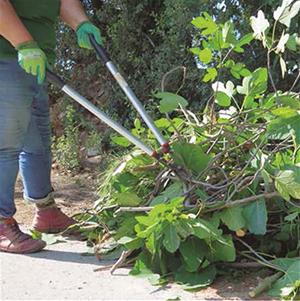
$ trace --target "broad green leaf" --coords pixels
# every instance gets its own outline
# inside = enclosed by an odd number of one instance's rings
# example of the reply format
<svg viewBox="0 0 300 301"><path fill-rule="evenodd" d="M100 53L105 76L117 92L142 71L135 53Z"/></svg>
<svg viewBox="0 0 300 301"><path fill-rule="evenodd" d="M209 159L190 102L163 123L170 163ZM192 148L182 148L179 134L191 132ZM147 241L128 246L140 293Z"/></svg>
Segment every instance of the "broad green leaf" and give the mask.
<svg viewBox="0 0 300 301"><path fill-rule="evenodd" d="M267 130L268 133L270 138L275 139L285 139L289 136L293 135L297 144L300 144L300 115L299 115L288 118L284 118L280 117L272 120L269 124Z"/></svg>
<svg viewBox="0 0 300 301"><path fill-rule="evenodd" d="M138 183L139 179L134 175L128 172L123 173L118 175L113 183L113 187L119 192L125 192L133 188Z"/></svg>
<svg viewBox="0 0 300 301"><path fill-rule="evenodd" d="M156 120L155 123L156 126L161 129L162 128L167 128L171 125L169 120L166 118L163 118Z"/></svg>
<svg viewBox="0 0 300 301"><path fill-rule="evenodd" d="M249 85L249 94L253 96L259 95L265 92L267 88L268 82L268 73L267 68L258 68L253 72Z"/></svg>
<svg viewBox="0 0 300 301"><path fill-rule="evenodd" d="M185 267L188 272L196 272L205 257L205 256L209 250L206 244L203 240L196 238L192 237L181 243L179 249L185 264Z"/></svg>
<svg viewBox="0 0 300 301"><path fill-rule="evenodd" d="M58 236L53 234L42 233L40 240L41 238L45 243L46 241L47 245L52 245L57 243L66 242L66 241L62 236Z"/></svg>
<svg viewBox="0 0 300 301"><path fill-rule="evenodd" d="M293 170L286 170L284 171L280 171L276 177L275 180L275 186L278 191L285 200L290 200L290 196L291 196L297 199L300 199L300 183L299 179Z"/></svg>
<svg viewBox="0 0 300 301"><path fill-rule="evenodd" d="M297 110L289 107L280 107L271 111L273 115L278 116L284 118L288 118L293 117L298 115L298 114Z"/></svg>
<svg viewBox="0 0 300 301"><path fill-rule="evenodd" d="M289 38L286 45L289 50L293 51L297 51L297 45L298 47L300 40L298 43L299 38L297 33L294 34L289 36Z"/></svg>
<svg viewBox="0 0 300 301"><path fill-rule="evenodd" d="M199 56L199 55L201 51L202 50L198 47L196 47L188 49L194 54L198 56Z"/></svg>
<svg viewBox="0 0 300 301"><path fill-rule="evenodd" d="M209 35L214 33L218 30L218 26L217 25L212 18L207 12L204 12L203 15L192 20L192 24L197 28L202 30L201 34L204 35Z"/></svg>
<svg viewBox="0 0 300 301"><path fill-rule="evenodd" d="M212 58L212 51L208 48L204 48L206 49L201 50L198 55L199 55L199 58L202 63L207 64L211 62Z"/></svg>
<svg viewBox="0 0 300 301"><path fill-rule="evenodd" d="M291 266L292 265L296 262L300 261L300 257L297 257L293 258L277 258L271 261L272 264L276 265L281 269L287 271Z"/></svg>
<svg viewBox="0 0 300 301"><path fill-rule="evenodd" d="M156 252L157 245L156 240L156 235L154 230L150 235L147 236L145 244L146 248L150 251L151 254L155 254Z"/></svg>
<svg viewBox="0 0 300 301"><path fill-rule="evenodd" d="M144 243L143 244L143 239L137 237L133 238L125 236L126 237L123 237L119 240L118 241L119 244L123 245L128 249L129 249L133 250L138 249L142 247Z"/></svg>
<svg viewBox="0 0 300 301"><path fill-rule="evenodd" d="M127 147L131 145L131 142L124 137L120 136L117 136L113 135L112 137L111 135L111 140L116 144L120 146Z"/></svg>
<svg viewBox="0 0 300 301"><path fill-rule="evenodd" d="M165 191L163 192L158 196L153 199L152 200L150 204L152 206L159 204L164 203L175 198L180 196L183 194L183 190L182 183L178 182L177 182L175 183L174 183L168 187L167 187Z"/></svg>
<svg viewBox="0 0 300 301"><path fill-rule="evenodd" d="M226 240L226 244L221 243L217 241L212 242L211 247L211 256L212 256L211 260L213 261L217 261L234 262L236 259L236 252L235 247L233 243L232 238L230 235L224 235L223 238L225 242ZM208 259L210 260L210 255Z"/></svg>
<svg viewBox="0 0 300 301"><path fill-rule="evenodd" d="M250 95L246 96L244 99L243 106L245 109L251 109L257 107L257 102L256 104L255 100L253 96L248 96Z"/></svg>
<svg viewBox="0 0 300 301"><path fill-rule="evenodd" d="M194 233L194 231L192 226L188 221L188 220L181 219L177 221L175 225L177 233L182 240L184 240L188 237Z"/></svg>
<svg viewBox="0 0 300 301"><path fill-rule="evenodd" d="M269 295L274 296L280 296L283 289L287 287L293 286L296 281L299 281L300 277L300 260L298 260L292 264L287 270L285 275L275 282L272 287L268 292Z"/></svg>
<svg viewBox="0 0 300 301"><path fill-rule="evenodd" d="M194 231L193 235L201 239L206 239L210 241L218 240L221 243L226 245L227 243L222 236L222 231L218 229L217 228L214 224L202 219L198 218L197 219L193 221L193 231Z"/></svg>
<svg viewBox="0 0 300 301"><path fill-rule="evenodd" d="M194 290L202 288L210 285L214 280L217 272L215 266L211 265L199 272L191 273L187 271L184 270L184 268L179 269L175 274L175 282L176 282L182 285L185 290Z"/></svg>
<svg viewBox="0 0 300 301"><path fill-rule="evenodd" d="M227 21L224 25L222 29L222 33L224 42L227 43L232 44L232 45L236 44L236 39L234 33L234 27L232 22L231 21Z"/></svg>
<svg viewBox="0 0 300 301"><path fill-rule="evenodd" d="M215 80L218 75L218 71L214 68L208 68L206 73L205 76L204 76L202 81L206 83L207 82L211 82Z"/></svg>
<svg viewBox="0 0 300 301"><path fill-rule="evenodd" d="M215 69L217 68L208 68L206 71L206 73L204 77L203 78L203 82L205 82L214 81L216 78L218 74L217 70Z"/></svg>
<svg viewBox="0 0 300 301"><path fill-rule="evenodd" d="M258 235L265 235L266 233L266 229L268 216L265 201L266 200L262 199L251 203L247 205L243 208L243 214L246 221L246 226L249 231L253 234Z"/></svg>
<svg viewBox="0 0 300 301"><path fill-rule="evenodd" d="M231 104L231 97L229 97L226 93L222 92L217 92L215 96L216 100L216 102L219 106L224 107L229 107Z"/></svg>
<svg viewBox="0 0 300 301"><path fill-rule="evenodd" d="M243 216L243 209L244 208L236 206L238 207L234 207L222 210L219 214L219 217L228 228L233 231L236 231L244 227L246 222Z"/></svg>
<svg viewBox="0 0 300 301"><path fill-rule="evenodd" d="M199 173L204 170L207 166L210 160L210 156L206 155L200 146L194 144L184 143L174 143L173 146L173 157L176 164L194 172Z"/></svg>
<svg viewBox="0 0 300 301"><path fill-rule="evenodd" d="M238 41L235 45L234 51L241 53L245 52L243 51L245 50L241 47L248 44L252 41L254 37L253 38L253 34L249 33L250 34L247 34Z"/></svg>
<svg viewBox="0 0 300 301"><path fill-rule="evenodd" d="M116 199L116 203L121 206L130 206L132 207L140 205L143 201L143 200L134 193L132 192L124 192L120 193L114 194L114 196Z"/></svg>
<svg viewBox="0 0 300 301"><path fill-rule="evenodd" d="M180 238L177 233L176 228L173 224L168 224L165 228L163 234L164 234L163 243L164 246L168 252L173 253L179 248L180 244Z"/></svg>
<svg viewBox="0 0 300 301"><path fill-rule="evenodd" d="M276 97L276 101L280 104L285 107L288 107L292 109L299 110L300 110L300 101L295 94L291 93L289 94L291 95L280 95Z"/></svg>
<svg viewBox="0 0 300 301"><path fill-rule="evenodd" d="M130 272L129 274L135 276L139 277L146 278L150 281L150 283L154 285L159 284L160 276L159 274L156 274L151 271L141 259L138 259L135 263L134 267L133 268Z"/></svg>
<svg viewBox="0 0 300 301"><path fill-rule="evenodd" d="M184 98L176 94L168 92L159 92L155 94L155 97L161 99L160 104L160 112L163 113L168 113L173 111L179 107L179 106L186 107L188 104L187 100Z"/></svg>

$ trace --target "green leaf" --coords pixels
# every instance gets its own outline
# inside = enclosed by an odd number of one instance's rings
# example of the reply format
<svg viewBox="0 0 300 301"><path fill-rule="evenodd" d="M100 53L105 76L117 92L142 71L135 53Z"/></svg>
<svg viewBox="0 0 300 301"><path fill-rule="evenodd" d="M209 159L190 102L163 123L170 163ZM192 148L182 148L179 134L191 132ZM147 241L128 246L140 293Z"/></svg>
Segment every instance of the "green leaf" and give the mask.
<svg viewBox="0 0 300 301"><path fill-rule="evenodd" d="M236 250L234 245L232 239L231 235L224 235L223 238L226 243L226 244L216 241L212 242L211 247L211 256L212 256L211 260L214 261L234 262L236 259ZM209 258L210 260L210 255Z"/></svg>
<svg viewBox="0 0 300 301"><path fill-rule="evenodd" d="M204 77L203 78L203 82L205 82L214 81L218 74L217 70L215 69L217 68L208 68L206 71L206 73Z"/></svg>
<svg viewBox="0 0 300 301"><path fill-rule="evenodd" d="M250 34L247 34L238 41L235 45L234 51L238 52L239 53L243 53L244 51L245 50L241 47L248 44L254 39L254 37L252 33L248 33Z"/></svg>
<svg viewBox="0 0 300 301"><path fill-rule="evenodd" d="M300 260L298 260L292 264L287 270L285 275L275 282L272 287L268 292L269 295L274 296L280 296L282 291L284 288L293 286L296 281L299 281L300 277Z"/></svg>
<svg viewBox="0 0 300 301"><path fill-rule="evenodd" d="M53 234L50 234L42 233L40 240L41 238L45 243L46 241L47 245L52 245L57 243L66 242L66 241L62 236L58 236Z"/></svg>
<svg viewBox="0 0 300 301"><path fill-rule="evenodd" d="M269 124L267 130L268 134L271 139L285 139L289 136L293 135L295 138L296 143L299 145L300 143L300 115L299 115L287 118L285 118L279 117L272 120Z"/></svg>
<svg viewBox="0 0 300 301"><path fill-rule="evenodd" d="M119 174L116 178L112 185L114 189L115 189L119 192L125 192L135 187L139 180L139 178L132 174L128 172L124 172L126 173Z"/></svg>
<svg viewBox="0 0 300 301"><path fill-rule="evenodd" d="M298 178L293 170L286 170L284 171L280 171L276 177L275 180L275 186L277 190L285 200L289 201L291 196L297 199L300 199L300 185L299 176Z"/></svg>
<svg viewBox="0 0 300 301"><path fill-rule="evenodd" d="M160 275L152 272L141 259L138 259L135 263L134 267L133 268L130 272L129 274L135 276L148 279L152 285L156 285L159 284L160 280Z"/></svg>
<svg viewBox="0 0 300 301"><path fill-rule="evenodd" d="M199 53L199 58L202 63L207 64L211 62L212 58L212 51L208 48L206 48L202 50Z"/></svg>
<svg viewBox="0 0 300 301"><path fill-rule="evenodd" d="M259 200L251 203L247 205L243 208L243 214L245 218L246 222L246 226L249 231L253 234L258 235L265 235L266 233L266 229L268 216L265 202L264 198Z"/></svg>
<svg viewBox="0 0 300 301"><path fill-rule="evenodd" d="M242 86L238 86L237 89L238 93L245 95L248 95L253 97L257 97L266 91L268 82L268 75L267 68L257 68L251 75L244 78L243 80L243 84Z"/></svg>
<svg viewBox="0 0 300 301"><path fill-rule="evenodd" d="M231 21L227 21L224 25L222 29L222 33L223 39L225 43L234 44L236 43L236 39L234 33L234 27L232 22Z"/></svg>
<svg viewBox="0 0 300 301"><path fill-rule="evenodd" d="M176 164L194 172L199 173L205 169L207 167L210 160L210 156L206 155L200 146L194 144L184 143L174 143L173 146L173 157Z"/></svg>
<svg viewBox="0 0 300 301"><path fill-rule="evenodd" d="M253 72L252 77L250 81L250 88L249 93L254 96L259 95L265 92L267 88L268 82L268 73L267 68L258 68Z"/></svg>
<svg viewBox="0 0 300 301"><path fill-rule="evenodd" d="M179 107L179 106L186 107L188 104L187 100L184 98L176 94L168 92L159 92L155 94L155 97L161 99L160 104L160 112L163 113L168 113L173 111Z"/></svg>
<svg viewBox="0 0 300 301"><path fill-rule="evenodd" d="M183 285L184 290L194 290L202 288L210 285L214 280L217 272L215 267L211 264L210 266L199 272L191 273L187 271L186 271L182 268L178 270L175 274L175 281L180 284Z"/></svg>
<svg viewBox="0 0 300 301"><path fill-rule="evenodd" d="M234 208L230 208L222 210L219 214L220 217L223 222L230 230L235 231L236 231L244 227L246 222L243 216L243 208L241 207L232 207Z"/></svg>
<svg viewBox="0 0 300 301"><path fill-rule="evenodd" d="M288 118L293 117L298 115L298 114L297 110L289 107L280 107L271 111L273 115L280 116L278 117L284 118Z"/></svg>
<svg viewBox="0 0 300 301"><path fill-rule="evenodd" d="M171 125L169 120L166 118L163 118L156 120L155 123L156 126L161 129L162 128L167 128Z"/></svg>
<svg viewBox="0 0 300 301"><path fill-rule="evenodd" d="M194 233L192 234L195 236L201 239L207 239L212 241L216 240L223 244L227 244L227 242L223 239L221 230L218 230L216 226L210 222L199 218L195 219L192 224Z"/></svg>
<svg viewBox="0 0 300 301"><path fill-rule="evenodd" d="M206 12L204 12L203 15L194 19L193 19L191 23L197 28L202 30L201 34L204 35L209 35L214 33L218 30L218 26L217 25L213 20L211 16Z"/></svg>
<svg viewBox="0 0 300 301"><path fill-rule="evenodd" d="M286 45L289 50L293 51L297 51L298 42L297 44L298 39L299 39L297 34L296 33L294 34L289 36L289 37L288 41Z"/></svg>
<svg viewBox="0 0 300 301"><path fill-rule="evenodd" d="M132 192L121 192L123 193L118 193L113 196L116 198L116 203L121 206L130 206L132 207L140 205L143 201L143 200L134 193Z"/></svg>
<svg viewBox="0 0 300 301"><path fill-rule="evenodd" d="M119 244L123 245L128 249L133 250L141 248L143 245L143 239L136 237L134 238L128 237L124 236L126 237L123 237L119 240L118 241Z"/></svg>
<svg viewBox="0 0 300 301"><path fill-rule="evenodd" d="M163 233L164 235L163 244L167 251L171 253L173 253L179 248L180 244L180 238L177 233L176 228L173 224L168 224L165 228Z"/></svg>
<svg viewBox="0 0 300 301"><path fill-rule="evenodd" d="M217 92L215 96L216 100L216 103L221 106L224 107L229 107L231 104L231 97L229 97L226 93L222 92Z"/></svg>
<svg viewBox="0 0 300 301"><path fill-rule="evenodd" d="M243 107L246 109L251 109L256 107L257 105L257 104L254 99L255 98L251 96L247 96L244 98Z"/></svg>
<svg viewBox="0 0 300 301"><path fill-rule="evenodd" d="M287 271L291 266L292 265L296 262L300 261L300 257L297 257L293 258L277 258L271 261L271 263L277 266L281 269Z"/></svg>
<svg viewBox="0 0 300 301"><path fill-rule="evenodd" d="M152 200L150 204L152 206L159 204L164 203L175 198L180 196L183 194L183 190L182 183L178 182L171 184L164 192L163 192L158 196L153 199Z"/></svg>
<svg viewBox="0 0 300 301"><path fill-rule="evenodd" d="M204 241L197 238L192 237L181 243L179 249L185 264L185 267L188 272L193 272L197 271L200 265L203 261L207 252L209 251L207 246L205 242Z"/></svg>
<svg viewBox="0 0 300 301"><path fill-rule="evenodd" d="M177 221L175 225L177 233L182 240L184 240L189 236L193 234L194 232L192 225L186 220L182 219L181 219Z"/></svg>
<svg viewBox="0 0 300 301"><path fill-rule="evenodd" d="M116 144L120 146L127 147L131 145L131 142L124 137L120 136L117 136L113 135L112 137L111 135L111 140Z"/></svg>

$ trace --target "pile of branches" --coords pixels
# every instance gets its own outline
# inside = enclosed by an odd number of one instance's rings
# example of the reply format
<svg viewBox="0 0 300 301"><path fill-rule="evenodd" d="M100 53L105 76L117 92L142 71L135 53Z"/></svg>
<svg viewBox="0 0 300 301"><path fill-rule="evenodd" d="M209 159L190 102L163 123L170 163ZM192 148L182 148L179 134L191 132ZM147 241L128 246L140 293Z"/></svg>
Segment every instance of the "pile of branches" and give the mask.
<svg viewBox="0 0 300 301"><path fill-rule="evenodd" d="M153 95L159 102L159 110L165 116L155 121L156 125L170 141L172 152L158 162L133 148L121 137L113 136L113 141L128 150L127 154L113 160L112 167L104 173L99 190L100 198L94 210L81 215L82 223L89 226L87 233L92 241L97 245L97 253L100 258L120 258L113 270L125 263L135 261L131 274L147 276L155 284L161 284L172 279L189 290L199 289L212 283L218 272L227 264L237 267L264 266L277 272L250 295L255 295L273 284L269 294L294 299L299 292L300 248L300 131L300 95L295 88L299 85L300 73L298 69L293 84L285 91L279 91L274 83L272 70L276 69L278 60L271 60L278 55L283 78L287 70L287 64L282 57L286 46L291 51L298 51L300 42L297 35L285 35L280 27L281 38L276 39L279 23L288 26L295 14L285 0L274 15L275 20L272 35L268 35L270 24L261 11L250 19L254 32L243 36L237 35L232 23L217 24L207 12L192 21L199 32L199 46L191 50L199 64L207 70L202 82L211 82L212 92L203 111L193 112L187 108L188 101L179 95L181 87L185 84L185 68L181 66L174 69L183 71L183 82L176 93L165 92L164 83L172 71L164 75L161 91ZM253 70L244 62L238 62L237 54L242 52L255 39L261 41L266 50L267 65ZM137 118L132 133L149 142L155 150L159 147L151 132Z"/></svg>

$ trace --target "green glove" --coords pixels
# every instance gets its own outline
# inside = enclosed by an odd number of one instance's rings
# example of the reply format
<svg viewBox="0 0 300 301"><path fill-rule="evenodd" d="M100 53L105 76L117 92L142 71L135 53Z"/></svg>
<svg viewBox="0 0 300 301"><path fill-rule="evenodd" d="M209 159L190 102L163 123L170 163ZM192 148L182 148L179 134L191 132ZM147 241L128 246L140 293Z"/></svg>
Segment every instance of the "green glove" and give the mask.
<svg viewBox="0 0 300 301"><path fill-rule="evenodd" d="M47 58L45 54L39 47L37 43L33 41L23 43L17 46L16 49L18 52L18 60L19 64L26 72L35 76L37 76L38 82L38 84L42 84L44 82L45 78L46 69L47 63Z"/></svg>
<svg viewBox="0 0 300 301"><path fill-rule="evenodd" d="M78 44L81 48L92 49L94 49L93 48L90 42L89 36L90 34L94 36L95 40L101 45L103 46L103 43L100 30L89 21L85 21L80 24L79 25L76 30Z"/></svg>

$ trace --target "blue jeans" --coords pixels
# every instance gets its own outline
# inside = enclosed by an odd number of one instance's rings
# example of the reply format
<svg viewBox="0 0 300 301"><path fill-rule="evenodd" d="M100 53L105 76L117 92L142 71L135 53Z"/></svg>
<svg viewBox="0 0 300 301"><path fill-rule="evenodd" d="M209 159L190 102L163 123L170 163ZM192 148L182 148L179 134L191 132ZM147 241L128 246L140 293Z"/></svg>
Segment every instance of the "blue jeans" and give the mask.
<svg viewBox="0 0 300 301"><path fill-rule="evenodd" d="M20 68L16 59L0 59L0 216L5 217L12 217L16 211L14 200L14 192L17 175L19 170L23 181L25 199L34 203L41 203L46 201L50 197L52 190L50 177L51 167L51 134L48 97L46 85L38 85L35 77L27 74Z"/></svg>

